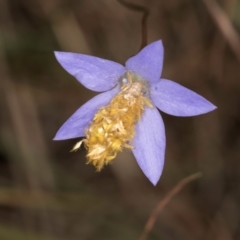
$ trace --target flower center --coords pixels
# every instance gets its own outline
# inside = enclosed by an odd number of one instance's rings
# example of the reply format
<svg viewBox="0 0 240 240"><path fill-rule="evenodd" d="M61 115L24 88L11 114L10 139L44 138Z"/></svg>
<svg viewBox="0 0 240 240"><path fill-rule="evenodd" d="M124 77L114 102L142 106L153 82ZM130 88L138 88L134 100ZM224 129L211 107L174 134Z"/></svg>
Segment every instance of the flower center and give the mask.
<svg viewBox="0 0 240 240"><path fill-rule="evenodd" d="M144 80L134 73L128 71L121 79L121 90L111 101L107 106L100 108L94 117L92 122L86 132L86 139L82 140L88 152L87 157L89 163L91 163L100 171L102 167L112 161L123 148L134 149L131 145L132 140L135 134L135 125L141 118L144 112L144 106L153 107L152 103L146 96L148 86ZM73 149L74 151L81 146L78 142Z"/></svg>

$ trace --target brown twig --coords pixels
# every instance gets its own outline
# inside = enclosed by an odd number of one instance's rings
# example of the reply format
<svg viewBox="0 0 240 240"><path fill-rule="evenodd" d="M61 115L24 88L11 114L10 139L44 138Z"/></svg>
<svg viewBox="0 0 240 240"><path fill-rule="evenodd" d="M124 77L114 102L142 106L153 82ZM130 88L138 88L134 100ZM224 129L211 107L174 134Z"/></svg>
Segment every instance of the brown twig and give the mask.
<svg viewBox="0 0 240 240"><path fill-rule="evenodd" d="M142 40L141 44L140 49L139 51L144 48L147 44L147 19L150 13L148 9L145 7L137 5L132 3L128 3L122 0L118 0L118 2L122 4L124 6L132 10L141 12L143 13L141 25L142 27L141 33L142 31Z"/></svg>
<svg viewBox="0 0 240 240"><path fill-rule="evenodd" d="M207 9L214 20L219 29L229 44L231 48L235 54L239 62L240 62L240 40L239 36L237 32L234 28L228 16L227 15L219 6L214 0L202 0L206 6Z"/></svg>
<svg viewBox="0 0 240 240"><path fill-rule="evenodd" d="M168 192L166 196L159 202L157 206L152 212L146 223L143 231L139 239L137 240L146 240L148 235L152 229L156 221L158 216L164 208L174 196L178 194L186 185L195 180L201 177L202 175L201 173L197 173L189 176L180 181L170 192Z"/></svg>

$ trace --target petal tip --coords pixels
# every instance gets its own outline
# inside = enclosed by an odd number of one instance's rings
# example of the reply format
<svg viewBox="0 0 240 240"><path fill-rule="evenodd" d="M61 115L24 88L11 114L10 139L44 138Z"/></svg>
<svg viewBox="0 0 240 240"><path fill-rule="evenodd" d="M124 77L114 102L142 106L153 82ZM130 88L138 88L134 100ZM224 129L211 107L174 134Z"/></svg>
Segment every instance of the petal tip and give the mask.
<svg viewBox="0 0 240 240"><path fill-rule="evenodd" d="M150 176L149 178L148 178L151 183L155 186L156 186L160 178L161 177L156 177L158 178Z"/></svg>
<svg viewBox="0 0 240 240"><path fill-rule="evenodd" d="M200 110L199 115L208 113L213 111L217 109L217 106L216 106L210 102L208 100L208 104L206 104L205 108L202 109L202 113Z"/></svg>
<svg viewBox="0 0 240 240"><path fill-rule="evenodd" d="M211 111L213 111L217 109L218 107L212 104L210 112Z"/></svg>
<svg viewBox="0 0 240 240"><path fill-rule="evenodd" d="M163 44L162 40L158 40L152 43L153 44L160 44L161 45L160 48L163 48Z"/></svg>
<svg viewBox="0 0 240 240"><path fill-rule="evenodd" d="M57 60L59 58L62 52L60 51L55 51L53 52Z"/></svg>
<svg viewBox="0 0 240 240"><path fill-rule="evenodd" d="M54 141L65 140L60 137L62 136L58 136L61 134L57 133L52 140Z"/></svg>

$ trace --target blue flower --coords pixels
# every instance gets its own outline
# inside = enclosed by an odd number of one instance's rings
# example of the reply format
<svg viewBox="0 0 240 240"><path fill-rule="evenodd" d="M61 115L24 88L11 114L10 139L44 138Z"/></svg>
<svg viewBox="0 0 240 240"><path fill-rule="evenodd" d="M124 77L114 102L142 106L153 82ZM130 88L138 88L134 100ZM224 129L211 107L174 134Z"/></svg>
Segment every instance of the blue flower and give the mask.
<svg viewBox="0 0 240 240"><path fill-rule="evenodd" d="M166 140L164 123L160 114L157 108L168 114L182 117L203 114L214 110L216 107L204 98L192 91L170 80L160 78L163 66L163 57L164 49L161 41L157 41L150 44L143 49L136 55L127 60L125 67L120 64L107 60L91 56L80 54L64 52L55 52L55 56L62 67L88 89L101 93L87 102L76 111L63 125L56 134L54 140L60 140L76 138L85 136L86 138L75 145L73 150L78 149L83 142L88 152L87 155L88 162L93 164L99 170L106 164L112 161L119 151L125 148L131 149L139 165L143 172L152 183L156 185L162 173L164 163Z"/></svg>

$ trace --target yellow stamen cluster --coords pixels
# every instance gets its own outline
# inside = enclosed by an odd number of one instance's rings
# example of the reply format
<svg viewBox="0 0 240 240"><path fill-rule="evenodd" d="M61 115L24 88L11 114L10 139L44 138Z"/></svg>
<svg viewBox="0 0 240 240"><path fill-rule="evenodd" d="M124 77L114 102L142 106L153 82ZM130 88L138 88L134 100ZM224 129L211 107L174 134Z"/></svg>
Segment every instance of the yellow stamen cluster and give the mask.
<svg viewBox="0 0 240 240"><path fill-rule="evenodd" d="M135 125L140 119L144 111L144 106L152 107L150 100L144 96L144 91L146 91L146 84L142 81L133 81L133 77L132 73L127 73L127 83L122 85L121 90L111 101L108 105L98 110L90 126L86 132L86 138L82 141L87 149L88 151L87 157L88 159L88 163L92 163L99 172L105 164L107 164L116 157L117 153L124 148L132 149L133 147L130 145L135 133ZM74 146L73 151L81 146L81 141Z"/></svg>

